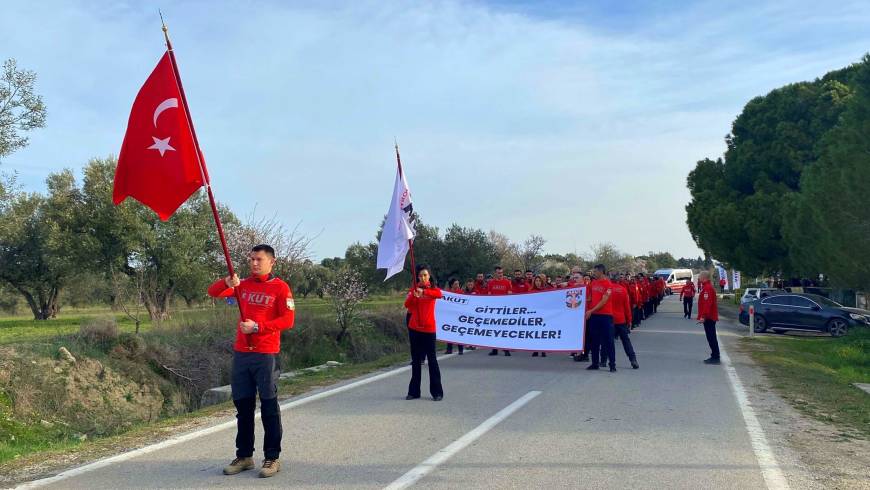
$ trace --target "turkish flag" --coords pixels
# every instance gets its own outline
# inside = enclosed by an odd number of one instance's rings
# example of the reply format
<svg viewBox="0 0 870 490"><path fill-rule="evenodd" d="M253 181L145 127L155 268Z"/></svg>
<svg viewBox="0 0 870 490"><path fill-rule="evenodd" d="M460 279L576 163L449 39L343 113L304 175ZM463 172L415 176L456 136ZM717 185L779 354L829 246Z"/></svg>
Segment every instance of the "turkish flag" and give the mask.
<svg viewBox="0 0 870 490"><path fill-rule="evenodd" d="M164 222L199 188L204 184L204 170L200 167L191 124L186 115L180 88L180 81L176 77L168 51L163 56L140 90L133 104L115 175L113 197L114 204L118 205L128 197L134 198L154 210Z"/></svg>

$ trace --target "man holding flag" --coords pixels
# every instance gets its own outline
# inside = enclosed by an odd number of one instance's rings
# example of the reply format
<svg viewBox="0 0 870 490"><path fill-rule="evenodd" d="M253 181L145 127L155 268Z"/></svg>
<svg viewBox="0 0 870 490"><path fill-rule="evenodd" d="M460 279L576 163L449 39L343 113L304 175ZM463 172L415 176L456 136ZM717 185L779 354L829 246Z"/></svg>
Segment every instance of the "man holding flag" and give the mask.
<svg viewBox="0 0 870 490"><path fill-rule="evenodd" d="M200 187L205 186L229 274L226 278L212 285L209 291L213 296L235 296L240 313L233 365L233 398L238 410L237 457L223 472L232 475L255 467L253 461L255 396L260 393L262 418L265 430L265 458L260 477L271 477L281 469L278 460L282 432L277 397L277 353L279 349L280 331L293 326L294 312L293 298L288 285L270 274L275 261L274 250L265 244L255 247L249 257L253 277L240 282L234 271L202 152L199 145L182 84L173 49L164 24L167 50L136 96L131 111L115 174L113 200L116 206L130 196L154 210L164 222Z"/></svg>

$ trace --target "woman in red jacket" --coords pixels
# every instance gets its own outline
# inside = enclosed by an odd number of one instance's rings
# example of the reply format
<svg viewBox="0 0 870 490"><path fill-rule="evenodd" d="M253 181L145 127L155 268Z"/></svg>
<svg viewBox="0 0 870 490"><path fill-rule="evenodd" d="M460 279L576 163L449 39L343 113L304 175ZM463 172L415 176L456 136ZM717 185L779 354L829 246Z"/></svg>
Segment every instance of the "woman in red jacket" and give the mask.
<svg viewBox="0 0 870 490"><path fill-rule="evenodd" d="M550 290L553 289L549 284L548 286L546 279L546 275L540 274L534 277L530 291L532 293ZM532 357L536 357L540 354L541 357L546 357L548 353L536 351L532 353Z"/></svg>
<svg viewBox="0 0 870 490"><path fill-rule="evenodd" d="M412 289L405 300L404 305L409 314L408 329L412 361L412 375L406 400L420 399L421 395L421 365L424 359L428 360L428 364L430 383L430 393L435 401L443 400L443 390L436 352L435 301L443 296L441 290L430 283L430 272L428 267L422 265L417 268L417 279L416 289Z"/></svg>

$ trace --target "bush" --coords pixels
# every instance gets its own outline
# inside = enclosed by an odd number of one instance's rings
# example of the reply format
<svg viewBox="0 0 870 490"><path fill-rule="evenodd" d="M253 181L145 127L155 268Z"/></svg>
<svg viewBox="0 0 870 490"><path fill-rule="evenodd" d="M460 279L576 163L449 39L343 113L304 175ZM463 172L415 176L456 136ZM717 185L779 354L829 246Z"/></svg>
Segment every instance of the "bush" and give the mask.
<svg viewBox="0 0 870 490"><path fill-rule="evenodd" d="M224 311L217 311L214 315L204 318L196 318L174 327L158 326L146 335L147 349L144 355L153 369L180 387L186 394L191 409L198 408L202 393L213 387L229 384L233 351L232 347L235 337L236 317Z"/></svg>
<svg viewBox="0 0 870 490"><path fill-rule="evenodd" d="M141 358L147 349L147 344L144 338L139 335L131 333L123 333L119 335L116 346L112 349L112 353L115 357L135 359L137 358Z"/></svg>
<svg viewBox="0 0 870 490"><path fill-rule="evenodd" d="M113 317L96 317L96 318L85 320L80 326L79 338L84 343L97 348L104 352L108 352L117 343L120 333L117 323Z"/></svg>

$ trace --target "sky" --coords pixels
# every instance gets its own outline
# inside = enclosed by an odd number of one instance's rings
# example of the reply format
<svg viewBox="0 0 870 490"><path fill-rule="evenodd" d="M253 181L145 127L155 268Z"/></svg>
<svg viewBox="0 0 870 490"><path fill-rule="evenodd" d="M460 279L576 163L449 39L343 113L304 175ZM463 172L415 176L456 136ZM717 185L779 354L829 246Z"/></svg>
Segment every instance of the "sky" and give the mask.
<svg viewBox="0 0 870 490"><path fill-rule="evenodd" d="M588 252L592 245L608 241L629 254L667 250L677 257L701 256L685 224L686 177L699 159L721 157L732 121L750 99L789 83L812 79L860 60L870 49L870 3L863 1L648 2L472 1L422 2L382 0L338 2L229 1L149 2L4 2L0 19L0 59L15 57L19 66L38 73L37 88L48 109L47 127L31 132L29 146L2 160L0 171L14 171L26 191L44 191L46 175L64 168L80 169L92 158L118 154L134 97L165 49L156 8L161 7L170 31L187 97L217 198L240 216L270 216L314 238L311 252L316 259L343 255L349 243L372 241L389 204L396 168L393 141L397 140L416 209L424 222L444 230L452 224L498 231L519 242L536 233L547 239L546 253Z"/></svg>

